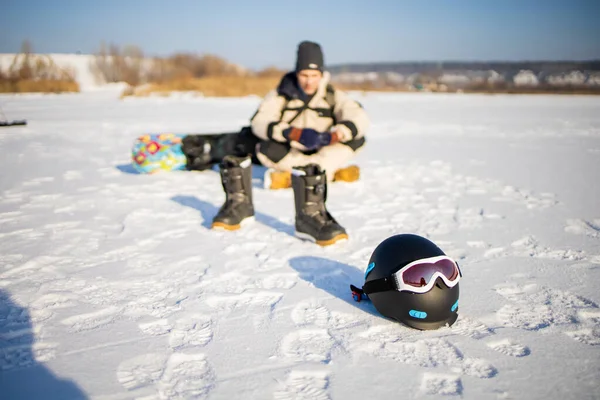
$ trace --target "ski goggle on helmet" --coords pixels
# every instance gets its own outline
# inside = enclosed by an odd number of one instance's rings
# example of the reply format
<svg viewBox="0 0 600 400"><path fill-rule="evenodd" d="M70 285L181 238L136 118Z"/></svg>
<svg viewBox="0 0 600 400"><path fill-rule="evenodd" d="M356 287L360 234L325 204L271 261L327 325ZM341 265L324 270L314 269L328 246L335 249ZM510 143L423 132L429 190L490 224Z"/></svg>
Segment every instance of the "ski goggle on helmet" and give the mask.
<svg viewBox="0 0 600 400"><path fill-rule="evenodd" d="M414 261L408 264L392 275L396 280L397 290L402 291L404 290L417 293L425 293L432 289L436 280L439 276L449 288L454 287L459 281L462 275L459 266L454 260L447 256L443 255Z"/></svg>
<svg viewBox="0 0 600 400"><path fill-rule="evenodd" d="M362 289L363 294L367 294L390 290L404 291L416 293L425 293L431 290L435 286L437 278L441 278L449 288L456 286L460 280L462 274L458 265L453 259L445 255L442 255L416 260L408 264L389 276L382 278L373 280L366 282ZM376 264L371 263L365 272L365 279Z"/></svg>

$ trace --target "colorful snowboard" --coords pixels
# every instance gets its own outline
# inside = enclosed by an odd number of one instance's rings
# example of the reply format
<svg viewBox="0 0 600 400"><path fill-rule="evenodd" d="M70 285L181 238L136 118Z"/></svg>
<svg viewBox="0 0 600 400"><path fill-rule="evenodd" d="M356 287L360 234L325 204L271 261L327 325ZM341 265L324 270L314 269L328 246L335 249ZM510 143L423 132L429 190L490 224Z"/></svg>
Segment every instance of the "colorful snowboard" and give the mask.
<svg viewBox="0 0 600 400"><path fill-rule="evenodd" d="M182 140L187 135L178 134L162 133L160 134L149 134L138 137L135 141L132 150L132 164L134 169L138 172L144 174L150 174L163 171L186 170L187 159L182 150Z"/></svg>
<svg viewBox="0 0 600 400"><path fill-rule="evenodd" d="M240 131L234 132L212 133L203 134L197 133L182 134L166 133L160 133L148 134L138 137L134 142L132 150L132 164L134 169L141 174L150 174L158 172L181 170L195 170L200 171L208 169L219 162L227 155L253 155L253 162L258 163L254 156L258 139L247 126Z"/></svg>

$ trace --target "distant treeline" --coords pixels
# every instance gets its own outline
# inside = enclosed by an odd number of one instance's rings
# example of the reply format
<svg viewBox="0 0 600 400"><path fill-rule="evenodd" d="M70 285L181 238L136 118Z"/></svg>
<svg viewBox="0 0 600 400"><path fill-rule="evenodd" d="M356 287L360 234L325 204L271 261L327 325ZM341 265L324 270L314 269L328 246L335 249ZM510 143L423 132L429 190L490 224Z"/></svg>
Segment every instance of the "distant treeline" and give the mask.
<svg viewBox="0 0 600 400"><path fill-rule="evenodd" d="M515 74L522 70L531 70L534 74L539 75L565 73L575 70L586 71L600 71L600 60L593 60L589 61L522 61L504 62L500 61L482 62L460 62L456 61L438 62L387 62L365 63L352 63L332 65L326 68L333 74L346 73L389 72L393 72L405 75L416 73L429 74L433 74L451 71L462 71L471 70L488 71L493 70L500 74L507 75Z"/></svg>
<svg viewBox="0 0 600 400"><path fill-rule="evenodd" d="M39 92L52 93L75 92L79 92L79 86L75 79L73 71L58 67L50 57L46 55L33 54L32 46L29 41L24 41L21 48L21 52L15 56L7 70L0 69L0 93Z"/></svg>
<svg viewBox="0 0 600 400"><path fill-rule="evenodd" d="M396 62L354 63L326 66L337 88L348 90L425 91L465 91L515 93L531 92L556 93L589 93L600 94L600 60L580 61L459 62L455 61L433 62ZM99 82L126 82L129 86L123 95L146 95L154 93L168 93L172 91L193 91L212 96L243 96L252 94L262 96L274 87L287 71L272 67L254 71L232 63L216 55L180 52L164 57L154 57L146 55L141 48L133 45L123 46L101 43L98 51L90 61L90 70ZM74 92L80 89L73 70L58 67L48 55L34 53L32 44L24 40L20 54L15 55L14 59L7 70L0 70L0 92Z"/></svg>

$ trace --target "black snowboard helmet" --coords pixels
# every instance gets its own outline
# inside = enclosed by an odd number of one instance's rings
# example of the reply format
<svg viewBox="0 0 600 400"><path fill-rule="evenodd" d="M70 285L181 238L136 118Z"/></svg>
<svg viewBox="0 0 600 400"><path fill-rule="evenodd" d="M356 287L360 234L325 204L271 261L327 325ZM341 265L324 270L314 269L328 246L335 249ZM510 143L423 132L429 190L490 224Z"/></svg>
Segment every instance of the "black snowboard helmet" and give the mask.
<svg viewBox="0 0 600 400"><path fill-rule="evenodd" d="M383 315L418 330L434 330L446 325L451 326L457 318L459 291L458 281L462 275L457 263L451 259L436 245L426 238L412 234L400 234L390 237L380 243L372 253L365 275L365 284L360 291L367 295L375 307ZM417 266L402 270L402 276L396 273L411 264Z"/></svg>

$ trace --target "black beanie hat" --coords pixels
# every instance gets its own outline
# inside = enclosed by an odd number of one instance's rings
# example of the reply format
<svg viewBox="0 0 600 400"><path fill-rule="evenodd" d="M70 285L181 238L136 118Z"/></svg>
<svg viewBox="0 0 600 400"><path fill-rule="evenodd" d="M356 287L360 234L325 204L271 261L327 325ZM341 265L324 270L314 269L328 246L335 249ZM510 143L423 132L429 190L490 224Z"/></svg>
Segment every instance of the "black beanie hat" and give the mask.
<svg viewBox="0 0 600 400"><path fill-rule="evenodd" d="M298 45L297 54L296 68L296 72L307 69L314 70L318 70L323 72L324 64L324 59L322 51L320 45L314 42L307 41L303 41Z"/></svg>

